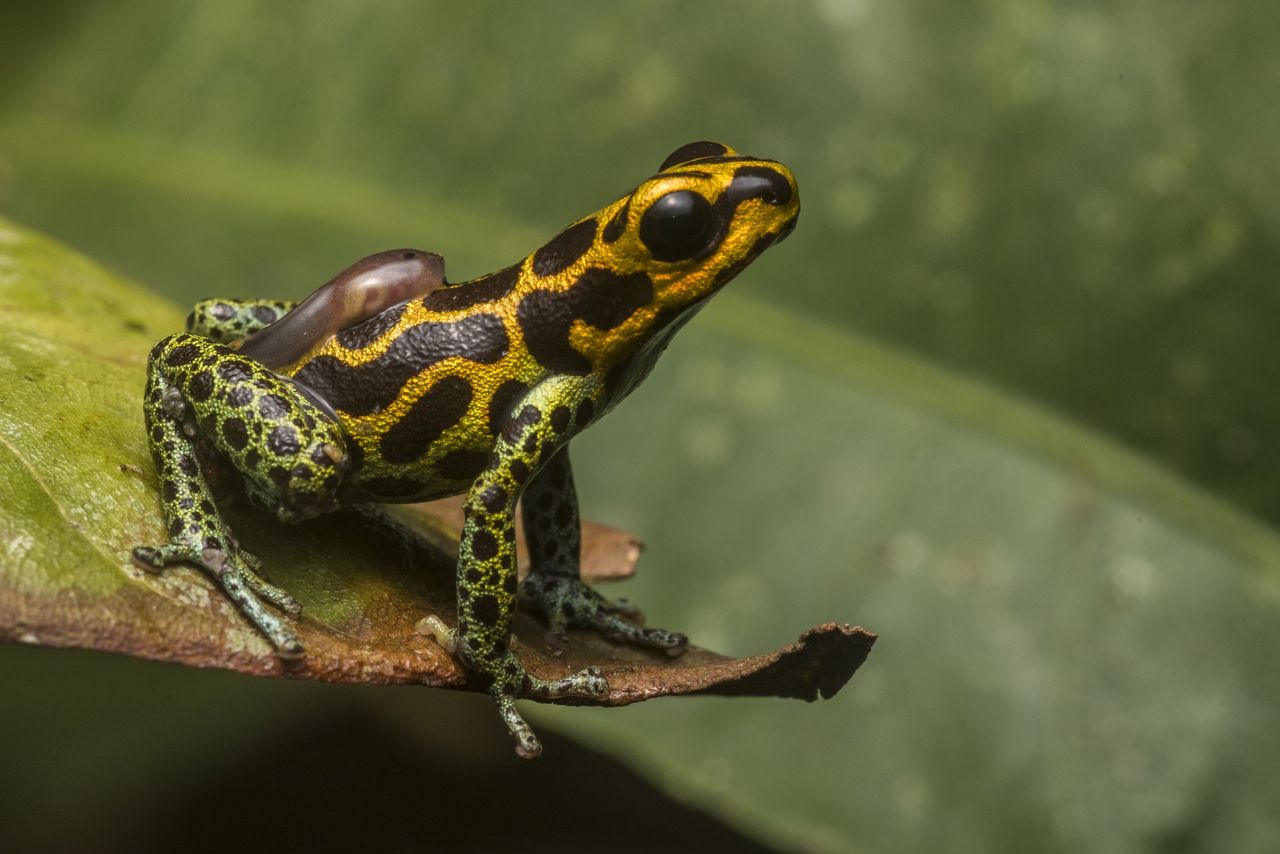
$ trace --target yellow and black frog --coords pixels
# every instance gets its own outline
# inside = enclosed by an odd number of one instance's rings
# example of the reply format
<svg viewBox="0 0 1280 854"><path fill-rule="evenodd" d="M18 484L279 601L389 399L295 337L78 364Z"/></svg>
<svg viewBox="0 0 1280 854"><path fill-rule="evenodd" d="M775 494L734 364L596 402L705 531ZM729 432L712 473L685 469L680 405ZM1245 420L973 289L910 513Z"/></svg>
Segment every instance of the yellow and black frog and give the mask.
<svg viewBox="0 0 1280 854"><path fill-rule="evenodd" d="M238 546L214 502L204 471L211 464L238 471L250 500L287 522L308 519L346 504L423 501L465 492L465 521L456 570L458 626L436 634L488 686L523 756L537 756L541 746L514 706L516 697L603 696L609 686L595 667L552 682L529 674L508 647L516 600L544 613L554 631L589 626L610 637L680 654L687 643L684 635L638 626L579 579L580 521L567 444L610 410L643 380L674 333L723 285L794 228L800 208L796 180L781 163L740 155L723 144L696 141L673 152L656 173L626 195L573 224L520 262L472 281L447 284L439 255L408 248L364 258L299 304L269 300L201 302L188 319L188 331L162 339L151 352L144 412L170 534L168 544L134 549L135 560L153 569L181 560L203 567L284 657L304 652L288 623L263 603L295 616L301 609L293 598L257 575L258 561ZM516 582L515 511L521 498L532 569L522 586Z"/></svg>

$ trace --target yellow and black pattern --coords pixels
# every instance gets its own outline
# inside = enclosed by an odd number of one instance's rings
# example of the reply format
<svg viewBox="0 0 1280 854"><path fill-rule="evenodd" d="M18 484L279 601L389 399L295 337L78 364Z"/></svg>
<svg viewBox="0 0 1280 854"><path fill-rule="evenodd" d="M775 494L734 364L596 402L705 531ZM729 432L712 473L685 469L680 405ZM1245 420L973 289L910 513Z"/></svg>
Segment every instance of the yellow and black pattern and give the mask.
<svg viewBox="0 0 1280 854"><path fill-rule="evenodd" d="M191 315L192 335L167 338L152 356L152 385L160 394L147 408L158 468L166 478L187 445L206 448L241 472L253 499L287 519L322 511L334 503L414 501L467 493L457 576L459 623L450 640L469 667L488 684L523 755L537 755L539 744L514 707L514 697L598 696L608 689L600 673L585 671L553 683L529 675L509 650L510 625L518 600L544 613L556 634L576 625L679 655L686 643L683 635L634 625L628 608L610 604L578 579L580 521L566 443L611 409L642 381L674 333L724 284L794 228L800 208L795 178L778 162L743 156L718 143L696 142L672 152L656 174L596 213L578 220L523 260L492 274L458 284L446 284L439 255L398 249L360 260L274 325L294 304L266 301L205 301ZM268 458L275 423L268 412L244 419L236 401L251 399L258 408L266 397L284 401L299 449L292 467ZM521 495L534 572L517 590L514 521ZM201 561L192 556L189 510L166 495L166 515L180 521L169 558ZM243 595L236 602L279 647L282 636ZM271 369L247 356L272 352ZM138 556L155 565L164 547ZM234 342L260 330L239 354Z"/></svg>

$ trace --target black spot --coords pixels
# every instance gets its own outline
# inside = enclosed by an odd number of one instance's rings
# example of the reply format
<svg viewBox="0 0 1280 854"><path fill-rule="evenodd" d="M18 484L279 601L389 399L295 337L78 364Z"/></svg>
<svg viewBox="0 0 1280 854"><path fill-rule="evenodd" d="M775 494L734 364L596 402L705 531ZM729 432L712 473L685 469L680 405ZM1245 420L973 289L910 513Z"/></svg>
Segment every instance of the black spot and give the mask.
<svg viewBox="0 0 1280 854"><path fill-rule="evenodd" d="M269 306L257 305L250 308L250 313L257 322L264 326L270 325L274 323L279 319L279 315L277 311Z"/></svg>
<svg viewBox="0 0 1280 854"><path fill-rule="evenodd" d="M235 310L231 305L224 303L217 303L208 309L209 314L218 321L225 321L231 318L235 314Z"/></svg>
<svg viewBox="0 0 1280 854"><path fill-rule="evenodd" d="M515 402L527 392L529 387L518 380L510 379L503 382L494 393L490 401L488 409L488 421L490 433L496 435L507 418Z"/></svg>
<svg viewBox="0 0 1280 854"><path fill-rule="evenodd" d="M319 356L303 367L294 378L332 407L354 415L370 414L388 406L395 401L407 380L439 362L450 357L459 357L490 365L502 358L510 346L503 321L495 314L484 313L468 316L453 322L425 322L411 326L401 332L383 355L359 366L349 366L333 356Z"/></svg>
<svg viewBox="0 0 1280 854"><path fill-rule="evenodd" d="M727 147L722 144L711 141L697 141L683 145L671 153L663 162L659 169L660 172L682 163L705 158L722 156L728 151Z"/></svg>
<svg viewBox="0 0 1280 854"><path fill-rule="evenodd" d="M181 519L175 519L170 524L168 530L171 538L177 538L182 533L184 526L184 521Z"/></svg>
<svg viewBox="0 0 1280 854"><path fill-rule="evenodd" d="M212 393L214 382L212 375L209 370L203 370L195 375L188 384L187 393L191 400L195 402L202 402L208 399Z"/></svg>
<svg viewBox="0 0 1280 854"><path fill-rule="evenodd" d="M503 588L506 593L513 596L518 592L518 578L513 572L506 575L503 581Z"/></svg>
<svg viewBox="0 0 1280 854"><path fill-rule="evenodd" d="M529 476L529 468L527 464L522 461L517 459L510 462L508 468L508 472L517 483L523 482Z"/></svg>
<svg viewBox="0 0 1280 854"><path fill-rule="evenodd" d="M525 438L522 448L525 454L532 454L537 450L539 438L537 432L530 432Z"/></svg>
<svg viewBox="0 0 1280 854"><path fill-rule="evenodd" d="M499 544L495 536L487 530L479 529L471 537L472 554L477 560L486 561L496 557L499 551Z"/></svg>
<svg viewBox="0 0 1280 854"><path fill-rule="evenodd" d="M502 486L494 485L485 489L479 497L481 503L490 513L496 513L505 509L508 498L508 493Z"/></svg>
<svg viewBox="0 0 1280 854"><path fill-rule="evenodd" d="M501 611L497 598L491 595L482 595L476 597L472 604L472 612L476 620L483 625L491 627L497 625L501 616Z"/></svg>
<svg viewBox="0 0 1280 854"><path fill-rule="evenodd" d="M261 456L259 452L256 448L250 448L245 455L244 461L247 466L251 467L256 467L261 460Z"/></svg>
<svg viewBox="0 0 1280 854"><path fill-rule="evenodd" d="M217 370L219 375L228 382L243 382L253 378L253 368L251 364L241 359L224 360Z"/></svg>
<svg viewBox="0 0 1280 854"><path fill-rule="evenodd" d="M195 506L194 498L187 496L178 501L178 507L183 510L191 511ZM193 514L196 519L201 518L201 515L198 511Z"/></svg>
<svg viewBox="0 0 1280 854"><path fill-rule="evenodd" d="M170 351L166 358L166 363L171 366L178 366L186 364L192 361L199 355L200 351L196 345L192 344L183 344Z"/></svg>
<svg viewBox="0 0 1280 854"><path fill-rule="evenodd" d="M278 394L269 394L260 398L258 402L258 409L262 416L271 421L283 419L289 414L290 408L287 401Z"/></svg>
<svg viewBox="0 0 1280 854"><path fill-rule="evenodd" d="M171 502L175 500L177 496L177 484L170 480L163 481L162 494L164 501Z"/></svg>
<svg viewBox="0 0 1280 854"><path fill-rule="evenodd" d="M291 480L306 480L310 478L312 473L310 469L303 463L299 463L291 469Z"/></svg>
<svg viewBox="0 0 1280 854"><path fill-rule="evenodd" d="M398 323L406 309L406 305L400 305L385 310L358 324L337 332L336 339L340 345L349 350L358 350L373 343L384 335Z"/></svg>
<svg viewBox="0 0 1280 854"><path fill-rule="evenodd" d="M558 405L552 412L550 418L550 422L554 431L558 433L563 433L568 428L571 416L569 408L563 405Z"/></svg>
<svg viewBox="0 0 1280 854"><path fill-rule="evenodd" d="M483 303L495 301L507 295L514 288L519 276L519 265L517 264L476 279L440 288L423 298L422 303L425 308L438 312L462 310Z"/></svg>
<svg viewBox="0 0 1280 854"><path fill-rule="evenodd" d="M574 418L575 426L580 430L584 429L590 422L594 414L594 405L592 399L584 399L577 407Z"/></svg>
<svg viewBox="0 0 1280 854"><path fill-rule="evenodd" d="M477 584L482 580L483 576L478 570L473 567L469 567L465 572L464 575L467 581L472 584Z"/></svg>
<svg viewBox="0 0 1280 854"><path fill-rule="evenodd" d="M381 455L389 463L408 463L421 457L440 436L443 432L458 422L466 412L472 397L472 386L466 379L458 376L446 376L430 388L413 404L405 415L384 434L380 444Z"/></svg>
<svg viewBox="0 0 1280 854"><path fill-rule="evenodd" d="M194 458L185 454L178 459L178 466L183 473L189 477L194 477L198 471L198 467Z"/></svg>
<svg viewBox="0 0 1280 854"><path fill-rule="evenodd" d="M607 243L612 243L617 241L625 231L630 208L630 197L626 201L605 226L601 234L603 240Z"/></svg>
<svg viewBox="0 0 1280 854"><path fill-rule="evenodd" d="M154 441L158 442L162 440L164 435L163 428L159 425L157 425L152 428L151 437Z"/></svg>
<svg viewBox="0 0 1280 854"><path fill-rule="evenodd" d="M489 455L483 451L456 450L447 454L435 464L436 471L446 478L457 480L472 480L482 471Z"/></svg>
<svg viewBox="0 0 1280 854"><path fill-rule="evenodd" d="M242 450L248 443L248 434L245 422L235 416L225 420L222 424L222 434L227 445L236 450Z"/></svg>
<svg viewBox="0 0 1280 854"><path fill-rule="evenodd" d="M504 539L509 543L515 542L516 534L514 527L507 527L504 531Z"/></svg>
<svg viewBox="0 0 1280 854"><path fill-rule="evenodd" d="M328 467L332 467L336 465L335 461L326 451L326 446L321 445L314 448L310 455L311 460L316 463Z"/></svg>
<svg viewBox="0 0 1280 854"><path fill-rule="evenodd" d="M575 320L580 319L599 330L610 330L621 324L639 308L650 303L653 297L652 282L644 271L621 275L603 268L590 268L584 272L570 289L560 292L536 290L523 297L517 308L517 316L530 353L545 367L562 373L584 375L591 370L590 362L573 348L569 340L569 332Z"/></svg>
<svg viewBox="0 0 1280 854"><path fill-rule="evenodd" d="M213 536L208 536L204 542L204 548L209 549L222 550L223 547L220 539Z"/></svg>
<svg viewBox="0 0 1280 854"><path fill-rule="evenodd" d="M268 473L269 477L279 486L283 488L288 485L290 478L290 472L282 466L276 465L271 468Z"/></svg>
<svg viewBox="0 0 1280 854"><path fill-rule="evenodd" d="M267 439L267 447L274 454L278 456L291 456L298 453L300 446L296 431L288 425L279 425L270 432Z"/></svg>
<svg viewBox="0 0 1280 854"><path fill-rule="evenodd" d="M596 219L592 217L567 228L534 253L532 264L533 273L543 277L557 275L577 261L588 251L594 241L597 225Z"/></svg>
<svg viewBox="0 0 1280 854"><path fill-rule="evenodd" d="M512 443L518 440L527 428L537 423L541 417L541 411L536 405L526 404L515 418L509 420L503 430L503 438Z"/></svg>
<svg viewBox="0 0 1280 854"><path fill-rule="evenodd" d="M733 180L726 194L732 194L740 197L743 201L750 198L758 198L771 205L783 205L791 201L792 193L790 182L778 171L767 166L753 165L740 167L735 171Z"/></svg>
<svg viewBox="0 0 1280 854"><path fill-rule="evenodd" d="M239 385L231 388L227 393L227 400L230 405L239 408L245 407L252 402L254 396L252 388L243 385Z"/></svg>
<svg viewBox="0 0 1280 854"><path fill-rule="evenodd" d="M212 517L215 513L215 508L211 501L205 499L200 502L200 508L203 513Z"/></svg>

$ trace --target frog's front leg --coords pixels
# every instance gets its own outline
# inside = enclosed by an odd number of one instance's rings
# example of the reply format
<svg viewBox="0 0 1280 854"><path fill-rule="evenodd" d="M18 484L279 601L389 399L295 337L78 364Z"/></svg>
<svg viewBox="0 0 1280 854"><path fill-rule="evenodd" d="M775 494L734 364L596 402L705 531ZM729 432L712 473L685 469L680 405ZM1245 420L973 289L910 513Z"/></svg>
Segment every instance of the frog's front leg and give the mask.
<svg viewBox="0 0 1280 854"><path fill-rule="evenodd" d="M598 668L587 668L558 681L531 676L509 648L512 621L515 611L518 590L514 517L520 495L538 468L554 454L566 437L567 426L558 415L566 397L574 392L569 384L547 381L534 388L514 411L497 438L489 463L474 483L464 504L464 527L460 545L457 577L458 629L451 639L464 662L484 680L517 744L517 753L529 759L542 751L539 742L513 703L518 695L546 699L567 696L604 697L609 688Z"/></svg>
<svg viewBox="0 0 1280 854"><path fill-rule="evenodd" d="M141 565L157 570L172 562L190 562L208 571L240 610L285 657L301 654L302 646L285 624L262 603L264 599L292 615L301 609L288 594L257 576L257 560L242 550L220 513L200 463L200 452L211 447L242 474L249 497L287 522L304 519L336 507L335 495L348 463L341 428L287 381L223 345L198 335L180 334L163 339L151 352L144 403L149 442L160 483L170 542L160 546L135 548L132 555Z"/></svg>
<svg viewBox="0 0 1280 854"><path fill-rule="evenodd" d="M581 529L578 505L568 451L567 445L560 448L537 473L524 492L522 507L525 535L529 550L532 570L519 591L521 600L541 610L550 624L552 636L562 640L568 627L591 628L612 639L665 650L669 655L678 656L687 648L685 635L654 628L644 628L626 619L634 611L620 603L611 603L580 579L580 551ZM567 420L567 411L559 415L562 420Z"/></svg>

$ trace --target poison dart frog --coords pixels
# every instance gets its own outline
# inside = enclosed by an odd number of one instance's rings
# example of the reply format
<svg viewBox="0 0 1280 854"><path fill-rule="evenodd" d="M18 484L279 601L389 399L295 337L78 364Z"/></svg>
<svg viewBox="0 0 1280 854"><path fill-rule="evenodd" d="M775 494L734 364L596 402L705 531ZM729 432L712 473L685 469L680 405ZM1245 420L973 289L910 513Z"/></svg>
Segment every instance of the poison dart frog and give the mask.
<svg viewBox="0 0 1280 854"><path fill-rule="evenodd" d="M528 672L509 647L516 602L543 614L554 632L584 626L619 640L679 654L687 646L684 635L638 625L579 579L580 520L568 450L570 441L620 402L645 378L673 335L727 282L795 227L800 205L795 177L779 162L740 155L724 144L702 141L680 147L665 160L657 173L600 211L578 220L518 263L468 282L448 283L440 256L412 248L379 253L355 263L301 303L267 300L205 300L188 317L187 332L164 337L150 352L144 408L170 539L164 546L134 548L134 560L153 570L182 561L202 567L284 658L304 652L287 619L302 610L291 595L260 577L258 560L241 548L218 510L206 471L234 469L252 503L292 523L348 505L424 501L465 492L464 523L456 568L457 627L434 623L437 637L489 689L522 757L537 756L540 742L516 709L515 698L604 697L609 687L598 667L549 681ZM519 501L532 565L524 584L517 582L515 521Z"/></svg>

